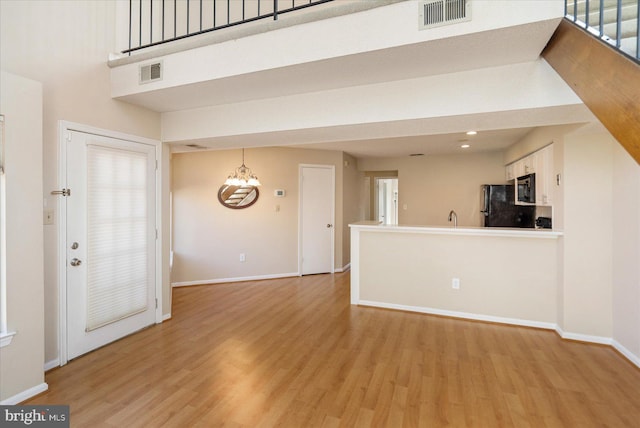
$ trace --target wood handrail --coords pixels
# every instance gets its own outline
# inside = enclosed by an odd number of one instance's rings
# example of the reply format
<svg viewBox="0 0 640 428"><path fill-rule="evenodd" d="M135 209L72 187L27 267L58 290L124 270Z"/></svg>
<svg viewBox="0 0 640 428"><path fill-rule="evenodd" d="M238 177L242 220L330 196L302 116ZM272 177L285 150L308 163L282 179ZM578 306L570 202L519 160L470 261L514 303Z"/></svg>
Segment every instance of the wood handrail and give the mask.
<svg viewBox="0 0 640 428"><path fill-rule="evenodd" d="M563 20L542 53L543 57L576 93L608 130L640 165L640 66L618 52L612 47L568 21Z"/></svg>

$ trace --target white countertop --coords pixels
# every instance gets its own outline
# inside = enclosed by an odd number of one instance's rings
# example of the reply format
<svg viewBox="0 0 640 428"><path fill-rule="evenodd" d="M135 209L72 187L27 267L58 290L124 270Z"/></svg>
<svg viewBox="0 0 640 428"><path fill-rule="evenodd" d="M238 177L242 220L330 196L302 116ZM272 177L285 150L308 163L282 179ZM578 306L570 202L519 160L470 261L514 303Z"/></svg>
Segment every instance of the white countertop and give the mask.
<svg viewBox="0 0 640 428"><path fill-rule="evenodd" d="M529 238L539 238L556 239L564 234L560 231L549 229L515 228L473 227L464 226L460 227L440 226L402 225L383 225L376 221L365 221L349 224L350 228L364 231L398 233L413 233L449 235L480 236L526 237Z"/></svg>

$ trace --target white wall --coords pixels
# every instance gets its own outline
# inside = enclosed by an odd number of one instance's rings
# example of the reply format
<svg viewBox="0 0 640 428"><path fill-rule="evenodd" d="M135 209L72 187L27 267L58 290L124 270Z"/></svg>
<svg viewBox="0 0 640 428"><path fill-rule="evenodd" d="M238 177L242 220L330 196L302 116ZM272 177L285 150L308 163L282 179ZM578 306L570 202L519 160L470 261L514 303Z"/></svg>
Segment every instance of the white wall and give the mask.
<svg viewBox="0 0 640 428"><path fill-rule="evenodd" d="M46 389L44 381L44 297L42 199L42 85L38 82L2 71L0 77L0 114L5 114L6 246L7 322L8 331L17 331L11 344L0 349L0 402L10 399L9 405L29 397L23 395L21 399L11 399L26 391L31 391L31 395Z"/></svg>
<svg viewBox="0 0 640 428"><path fill-rule="evenodd" d="M376 228L355 226L353 232L360 235L353 240L359 243L356 252L352 278L357 277L359 292L354 292L362 303L386 307L400 306L420 311L452 315L464 314L469 317L483 319L495 317L526 325L548 327L555 325L556 307L556 259L557 241L556 237L546 238L532 231L533 235L528 237L487 235L472 229L467 233L461 228L451 233L452 229L430 229L405 230L401 227L381 226ZM452 289L452 278L460 278L460 289Z"/></svg>
<svg viewBox="0 0 640 428"><path fill-rule="evenodd" d="M350 240L351 234L348 225L360 221L365 220L364 200L361 195L362 189L362 181L364 176L358 169L358 159L343 152L343 163L342 167L343 171L343 203L342 201L343 211L342 246L342 261L336 263L336 268L343 268L350 263Z"/></svg>
<svg viewBox="0 0 640 428"><path fill-rule="evenodd" d="M112 71L114 97L249 74L271 69L327 60L370 52L379 52L390 48L414 45L444 38L455 38L473 33L486 32L496 29L541 22L549 23L547 28L553 28L562 16L562 4L554 0L521 0L516 3L487 0L474 0L471 4L471 13L474 19L451 26L442 26L421 32L418 27L418 6L415 1L401 1L394 4L357 13L344 15L329 19L321 19L302 25L296 25L247 37L235 37L225 42L205 45L161 57L165 73L163 80L142 86L138 85L138 65L134 63L119 66ZM449 71L451 64L459 62L459 58L451 54L446 61L436 62L429 67L438 69L440 74ZM465 46L471 52L465 52L465 56L477 55L485 46L470 43ZM273 55L261 54L273 50L274 46L287 46ZM264 25L269 30L280 27L277 22ZM414 63L406 63L404 69L414 69ZM283 23L296 17L282 16ZM376 70L370 70L366 75L376 75ZM314 49L308 49L311 42ZM416 66L416 72L422 74Z"/></svg>
<svg viewBox="0 0 640 428"><path fill-rule="evenodd" d="M566 135L564 143L564 223L564 313L560 325L567 332L608 338L612 337L612 243L613 220L612 215L612 151L616 141L602 132L595 133L582 130Z"/></svg>
<svg viewBox="0 0 640 428"><path fill-rule="evenodd" d="M514 144L505 149L504 154L504 164L506 165L515 161L521 159L534 152L552 143L563 141L564 135L567 133L580 128L583 124L567 125L545 126L535 128ZM562 162L555 162L557 168L562 167ZM556 154L554 151L554 159Z"/></svg>
<svg viewBox="0 0 640 428"><path fill-rule="evenodd" d="M614 144L613 153L613 187L612 191L613 203L613 237L613 339L635 357L640 366L640 167L619 144Z"/></svg>
<svg viewBox="0 0 640 428"><path fill-rule="evenodd" d="M336 169L335 266L341 268L348 263L348 255L343 254L344 232L347 228L342 202L358 204L359 196L343 199L343 178L346 170L353 181L355 166L352 157L349 167L344 167L342 152L283 148L260 148L245 150L245 162L259 178L262 184L258 201L250 208L235 210L222 206L217 199L217 191L226 178L241 162L241 150L210 151L172 154L173 231L174 264L172 274L172 283L203 283L244 277L290 275L298 273L298 218L299 164L315 164L334 165ZM277 199L274 195L274 189L285 189L286 197ZM239 262L239 253L246 254L246 262ZM354 215L350 206L346 216L353 220ZM348 195L353 193L352 185L347 188Z"/></svg>
<svg viewBox="0 0 640 428"><path fill-rule="evenodd" d="M431 155L420 157L386 158L374 158L360 159L358 165L360 171L398 171L399 199L399 224L408 225L448 225L448 215L451 208L458 214L458 226L480 226L480 185L485 184L505 184L505 174L502 151L452 155Z"/></svg>
<svg viewBox="0 0 640 428"><path fill-rule="evenodd" d="M44 101L44 136L44 189L38 196L40 201L44 198L48 209L56 209L57 199L49 193L57 188L58 164L58 120L64 120L159 140L160 132L159 114L141 108L110 99L110 73L106 63L109 53L115 51L115 2L110 0L44 1L20 1L2 0L0 4L0 62L5 70L43 82ZM58 354L58 336L57 225L44 227L45 275L45 362L55 362ZM170 313L168 275L164 287L163 313ZM42 223L42 202L38 208L38 217ZM168 222L163 226L168 236ZM54 212L57 224L58 213ZM167 247L164 252L167 258Z"/></svg>

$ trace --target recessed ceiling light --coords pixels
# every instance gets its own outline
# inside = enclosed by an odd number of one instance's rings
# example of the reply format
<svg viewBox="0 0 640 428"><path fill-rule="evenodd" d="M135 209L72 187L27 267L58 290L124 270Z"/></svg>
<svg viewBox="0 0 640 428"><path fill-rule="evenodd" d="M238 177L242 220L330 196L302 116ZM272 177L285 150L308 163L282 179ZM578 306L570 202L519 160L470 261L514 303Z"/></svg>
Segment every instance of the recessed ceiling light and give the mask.
<svg viewBox="0 0 640 428"><path fill-rule="evenodd" d="M477 133L477 131L469 131L465 134L468 135L476 135Z"/></svg>
<svg viewBox="0 0 640 428"><path fill-rule="evenodd" d="M460 146L461 148L465 149L470 147L470 145L468 144L464 144Z"/></svg>

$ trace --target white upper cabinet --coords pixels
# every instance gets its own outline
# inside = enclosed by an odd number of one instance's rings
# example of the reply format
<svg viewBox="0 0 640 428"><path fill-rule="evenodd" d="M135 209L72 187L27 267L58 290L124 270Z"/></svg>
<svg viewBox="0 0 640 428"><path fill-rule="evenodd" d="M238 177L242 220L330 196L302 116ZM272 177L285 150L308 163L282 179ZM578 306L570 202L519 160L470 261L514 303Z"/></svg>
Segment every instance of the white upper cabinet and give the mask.
<svg viewBox="0 0 640 428"><path fill-rule="evenodd" d="M514 171L514 163L510 163L512 164L506 165L505 170L505 177L507 182L514 180L516 177Z"/></svg>
<svg viewBox="0 0 640 428"><path fill-rule="evenodd" d="M551 206L553 198L554 169L553 160L553 145L549 145L536 152L536 205Z"/></svg>
<svg viewBox="0 0 640 428"><path fill-rule="evenodd" d="M538 172L537 171L538 163L538 152L535 152L523 159L522 158L523 172L520 176Z"/></svg>
<svg viewBox="0 0 640 428"><path fill-rule="evenodd" d="M535 173L536 175L536 183L535 187L536 197L536 205L543 206L551 206L553 198L554 167L553 166L553 143L521 159L506 166L505 171L505 176L507 181L511 181L525 175Z"/></svg>

